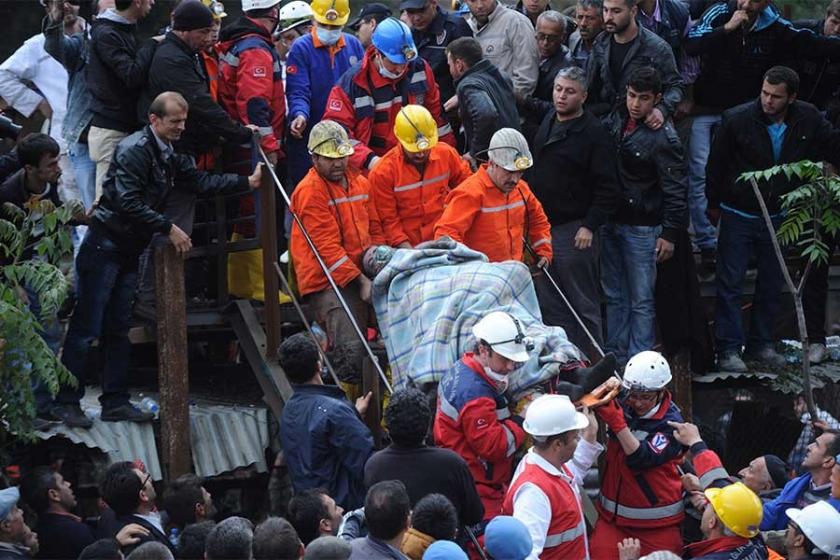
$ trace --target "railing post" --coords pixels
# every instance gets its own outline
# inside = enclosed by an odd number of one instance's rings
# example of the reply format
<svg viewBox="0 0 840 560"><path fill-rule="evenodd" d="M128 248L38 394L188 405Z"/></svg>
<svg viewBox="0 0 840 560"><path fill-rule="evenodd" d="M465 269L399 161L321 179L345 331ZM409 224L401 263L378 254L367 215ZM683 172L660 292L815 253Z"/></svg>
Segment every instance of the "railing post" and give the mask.
<svg viewBox="0 0 840 560"><path fill-rule="evenodd" d="M362 363L362 396L366 396L368 392L372 392L371 400L366 412L364 420L371 432L374 440L374 445L376 449L382 448L381 433L381 411L380 407L381 399L380 381L378 373L369 357L365 357Z"/></svg>
<svg viewBox="0 0 840 560"><path fill-rule="evenodd" d="M274 264L278 259L276 198L274 186L269 170L263 170L262 181L259 191L260 215L260 244L262 248L262 267L264 283L265 321L266 344L264 349L266 360L274 360L279 346L280 339L279 324L278 281L274 268Z"/></svg>
<svg viewBox="0 0 840 560"><path fill-rule="evenodd" d="M155 280L157 336L160 403L161 438L163 449L164 476L166 480L173 480L183 474L191 472L189 408L188 399L188 364L185 287L184 282L184 259L176 251L174 246L168 242L155 248Z"/></svg>

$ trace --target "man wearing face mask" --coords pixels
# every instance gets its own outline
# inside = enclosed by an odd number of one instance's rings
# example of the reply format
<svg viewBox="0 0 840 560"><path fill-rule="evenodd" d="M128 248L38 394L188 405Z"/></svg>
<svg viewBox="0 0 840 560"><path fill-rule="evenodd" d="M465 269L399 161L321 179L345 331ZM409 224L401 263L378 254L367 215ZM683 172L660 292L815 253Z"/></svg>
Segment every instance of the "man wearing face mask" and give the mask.
<svg viewBox="0 0 840 560"><path fill-rule="evenodd" d="M532 166L532 158L526 140L521 133L511 128L502 128L493 135L487 151L489 162L482 165L476 173L450 192L446 199L444 212L436 224L433 235L435 239L447 236L485 254L492 263L510 260L522 261L524 236L540 259L536 267L546 266L552 259L550 224L542 206L522 177L525 170Z"/></svg>
<svg viewBox="0 0 840 560"><path fill-rule="evenodd" d="M286 89L289 110L288 167L290 185L294 187L306 174L311 166L307 143L312 126L322 119L330 91L334 85L347 70L363 58L364 50L359 41L351 35L342 31L349 18L350 12L349 0L314 0L311 5L314 23L311 32L293 43L288 57Z"/></svg>
<svg viewBox="0 0 840 560"><path fill-rule="evenodd" d="M471 331L476 341L472 352L468 352L442 377L438 389L438 405L434 423L434 439L439 446L453 450L464 458L472 474L484 508L484 519L489 520L500 514L507 484L513 471L513 455L525 439L521 417L511 415L508 399L504 394L508 384L507 376L530 358L529 351L533 346L524 335L524 327L513 315L495 310L477 322Z"/></svg>
<svg viewBox="0 0 840 560"><path fill-rule="evenodd" d="M442 116L440 94L431 68L428 63L419 57L410 30L405 23L389 17L378 25L372 36L372 44L365 53L361 63L353 65L339 80L330 92L323 118L339 122L357 142L349 163L358 169L371 170L378 162L379 158L399 143L393 131L396 117L401 108L409 104L425 106L436 120L440 140L455 147L455 138L449 124Z"/></svg>

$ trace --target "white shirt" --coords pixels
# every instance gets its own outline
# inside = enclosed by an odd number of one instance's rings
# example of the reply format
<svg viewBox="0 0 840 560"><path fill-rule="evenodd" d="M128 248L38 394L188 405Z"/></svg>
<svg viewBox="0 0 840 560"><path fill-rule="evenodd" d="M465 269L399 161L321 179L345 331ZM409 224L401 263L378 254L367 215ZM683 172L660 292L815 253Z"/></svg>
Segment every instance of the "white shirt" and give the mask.
<svg viewBox="0 0 840 560"><path fill-rule="evenodd" d="M0 65L0 96L13 108L28 118L34 113L40 103L45 99L52 109L52 116L50 120L49 135L58 142L62 152L67 151L62 132L63 122L66 112L68 89L68 75L66 69L44 50L45 38L41 33L30 38L14 53ZM27 79L41 92L40 94L23 83Z"/></svg>
<svg viewBox="0 0 840 560"><path fill-rule="evenodd" d="M513 516L524 523L532 538L532 551L526 560L538 560L543 550L552 515L550 503L547 495L535 484L529 482L521 485L517 490L513 498ZM516 468L511 484L512 485L524 470L526 463L535 465L552 475L561 477L569 483L577 497L577 504L582 519L583 513L580 501L580 493L585 475L605 447L597 443L593 444L581 439L570 462L565 465L573 475L572 479L539 455L531 448ZM588 541L584 535L586 550L586 559L589 559Z"/></svg>

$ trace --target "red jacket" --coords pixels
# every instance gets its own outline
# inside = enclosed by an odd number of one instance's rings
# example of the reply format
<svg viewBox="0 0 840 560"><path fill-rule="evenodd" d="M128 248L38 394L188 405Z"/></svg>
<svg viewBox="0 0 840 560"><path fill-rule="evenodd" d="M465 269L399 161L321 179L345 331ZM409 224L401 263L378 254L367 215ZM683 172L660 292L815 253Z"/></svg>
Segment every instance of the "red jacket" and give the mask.
<svg viewBox="0 0 840 560"><path fill-rule="evenodd" d="M683 558L697 560L758 560L768 558L768 550L759 540L751 540L738 536L726 536L718 538L705 540L686 545Z"/></svg>
<svg viewBox="0 0 840 560"><path fill-rule="evenodd" d="M497 391L495 384L484 372L483 368L473 357L473 353L466 353L441 379L438 389L438 405L434 423L434 437L438 446L451 449L465 459L474 479L485 510L484 519L488 520L500 514L507 485L511 478L513 467L513 454L525 439L525 432L511 417L507 399Z"/></svg>
<svg viewBox="0 0 840 560"><path fill-rule="evenodd" d="M703 491L711 486L721 487L735 482L724 467L718 455L703 443L697 443L691 447L692 461L696 474L699 479Z"/></svg>
<svg viewBox="0 0 840 560"><path fill-rule="evenodd" d="M523 236L527 237L533 249L540 256L552 260L550 224L541 204L524 180L520 180L512 190L506 194L496 187L487 172L485 164L477 172L448 194L445 203L445 208L434 229L434 238L447 236L485 254L492 263L508 260L522 261L524 251Z"/></svg>
<svg viewBox="0 0 840 560"><path fill-rule="evenodd" d="M455 138L448 122L442 116L440 94L429 64L419 57L409 62L404 75L394 80L381 77L374 60L376 49L371 45L365 53L363 60L349 68L330 92L323 118L337 121L346 128L351 138L359 142L355 147L355 152L350 158L351 164L360 169L369 169L373 156L382 156L398 143L393 131L396 116L402 107L409 104L425 105L437 122L439 139L455 147Z"/></svg>
<svg viewBox="0 0 840 560"><path fill-rule="evenodd" d="M291 210L298 215L338 286L344 287L362 273L362 257L365 250L372 245L384 243L378 218L373 205L369 199L369 184L366 178L349 169L345 177L348 185L346 189L340 185L326 181L312 168L296 187L291 198ZM292 226L290 241L290 253L293 260L299 291L302 296L327 289L328 281L295 221Z"/></svg>
<svg viewBox="0 0 840 560"><path fill-rule="evenodd" d="M280 60L268 31L250 18L244 16L222 30L220 43L218 47L220 62L218 92L220 103L233 119L244 124L253 124L259 127L262 139L261 144L266 153L280 152L285 122L285 97Z"/></svg>
<svg viewBox="0 0 840 560"><path fill-rule="evenodd" d="M573 480L573 474L563 465L562 470L568 479L547 472L537 464L526 462L524 469L513 482L507 493L502 506L502 515L514 516L513 502L517 491L524 483L534 484L548 497L552 514L542 552L539 556L541 560L579 560L587 557L586 540L586 527L578 497L568 480Z"/></svg>
<svg viewBox="0 0 840 560"><path fill-rule="evenodd" d="M684 447L673 438L673 430L666 422L683 422L680 411L672 401L670 394L666 391L657 411L649 418L637 417L624 407L628 428L640 442L640 446L632 455L626 455L614 434L610 433L600 495L596 506L601 520L623 527L649 528L671 526L681 523L684 516L681 479L677 469L684 453Z"/></svg>

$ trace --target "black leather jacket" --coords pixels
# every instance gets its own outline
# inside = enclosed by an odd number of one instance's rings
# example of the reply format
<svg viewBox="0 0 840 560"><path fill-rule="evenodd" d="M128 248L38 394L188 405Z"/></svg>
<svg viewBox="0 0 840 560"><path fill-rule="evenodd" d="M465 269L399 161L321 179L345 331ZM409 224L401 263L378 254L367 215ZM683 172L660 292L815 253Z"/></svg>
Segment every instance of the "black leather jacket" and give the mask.
<svg viewBox="0 0 840 560"><path fill-rule="evenodd" d="M616 143L619 181L624 199L624 203L613 218L613 222L635 225L661 225L663 229L660 237L676 243L678 230L686 229L688 221L686 168L682 144L670 120L656 131L640 122L630 134L622 134L628 118L625 110L611 113L607 121L609 130Z"/></svg>
<svg viewBox="0 0 840 560"><path fill-rule="evenodd" d="M472 157L483 160L487 159L486 153L482 153L488 148L492 135L501 128L509 127L519 130L519 116L513 91L512 81L487 59L483 59L463 74L456 84L459 106L459 114L464 128L467 148Z"/></svg>
<svg viewBox="0 0 840 560"><path fill-rule="evenodd" d="M155 233L168 234L173 223L161 213L167 194L174 188L182 188L204 193L213 193L248 188L248 177L231 174L210 174L196 169L194 162L189 156L173 153L166 162L150 128L148 125L120 142L115 151L113 160L103 185L103 194L91 220L91 227L110 238L123 253L140 255Z"/></svg>
<svg viewBox="0 0 840 560"><path fill-rule="evenodd" d="M465 19L458 14L448 13L437 7L437 15L430 25L424 30L413 29L412 33L419 55L428 62L432 69L436 81L440 90L442 104L455 94L455 87L449 69L445 52L446 47L454 40L463 37L472 37L473 33Z"/></svg>
<svg viewBox="0 0 840 560"><path fill-rule="evenodd" d="M587 108L595 115L603 118L612 111L625 106L625 95L628 78L635 69L648 66L658 69L662 80L663 95L658 107L665 117L672 115L677 105L684 98L683 83L678 72L672 49L665 41L646 28L639 26L639 33L626 55L619 80L614 80L611 74L609 61L611 49L612 35L603 31L596 39L588 63L587 72L589 85L588 89Z"/></svg>

